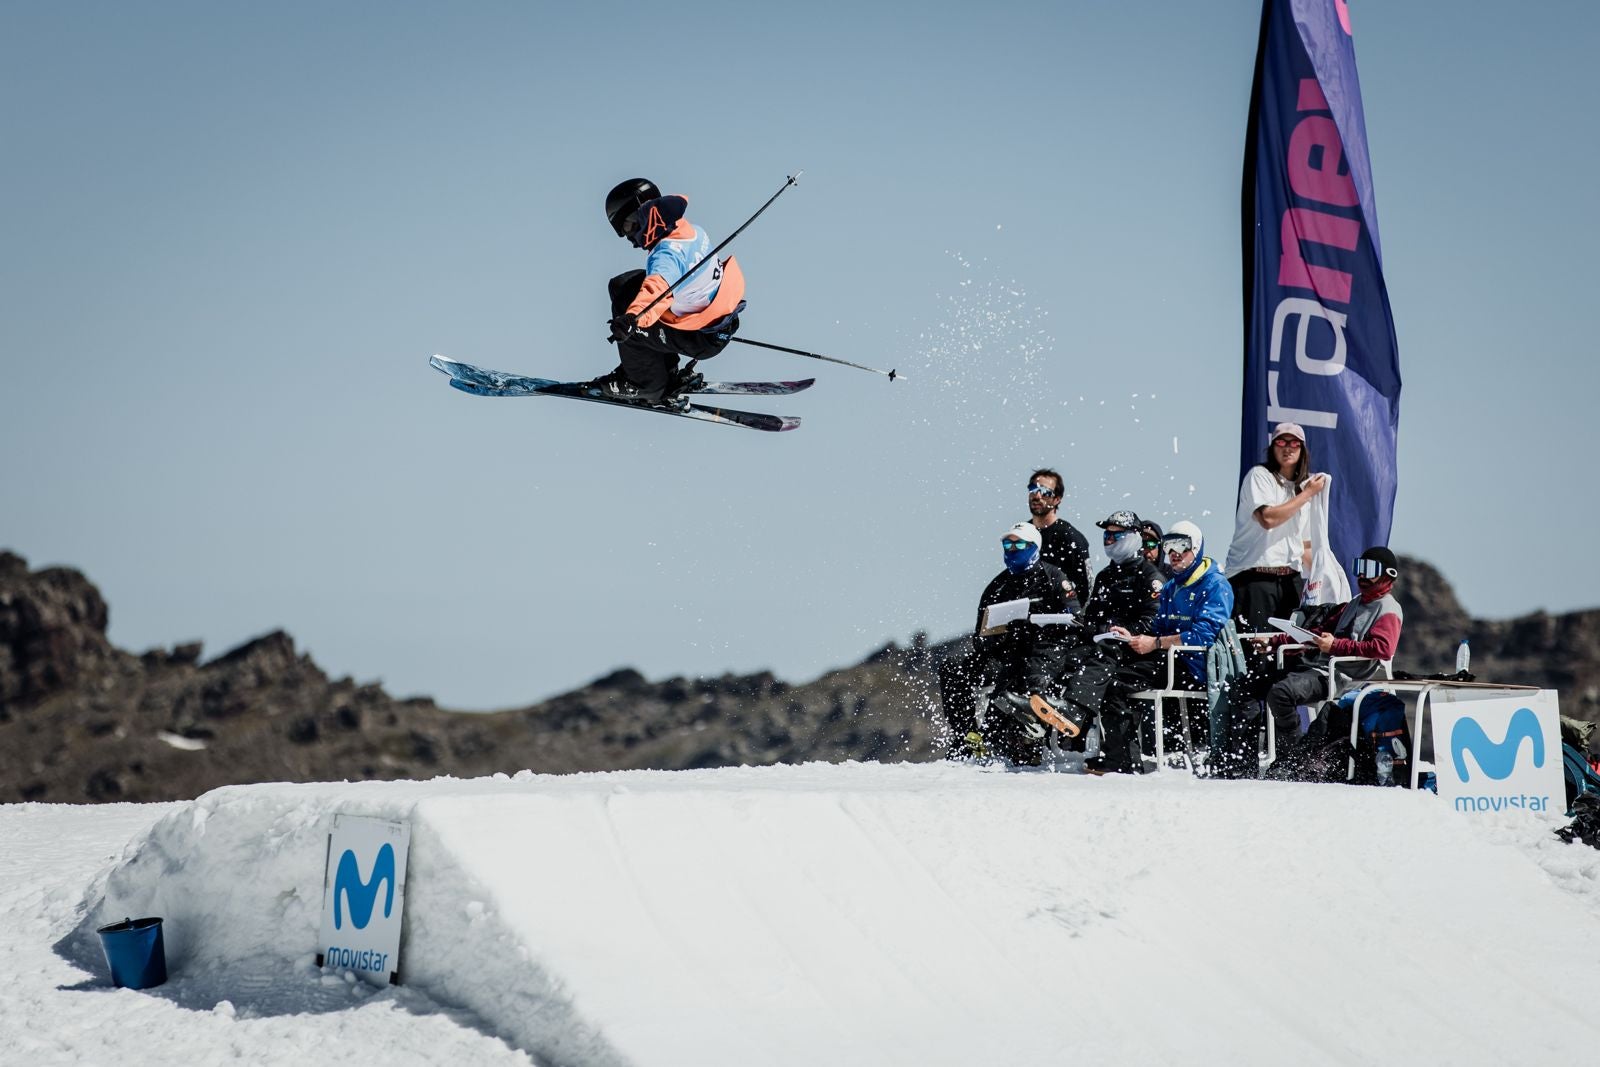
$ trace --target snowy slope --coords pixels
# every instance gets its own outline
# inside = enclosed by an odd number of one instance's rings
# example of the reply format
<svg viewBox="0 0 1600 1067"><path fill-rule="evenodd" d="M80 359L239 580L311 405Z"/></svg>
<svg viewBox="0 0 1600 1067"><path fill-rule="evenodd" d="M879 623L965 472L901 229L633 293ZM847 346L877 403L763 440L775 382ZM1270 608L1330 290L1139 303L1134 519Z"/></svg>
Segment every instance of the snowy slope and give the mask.
<svg viewBox="0 0 1600 1067"><path fill-rule="evenodd" d="M1591 992L1600 986L1600 852L1550 838L1556 820L1514 815L1479 823L1401 790L1195 781L1174 773L1135 781L930 764L816 766L220 789L189 805L0 808L0 963L23 980L0 994L0 1025L29 1063L361 1062L603 1064L984 1064L1089 1056L1106 1063L1379 1063L1414 1054L1454 1063L1558 1062L1600 1041ZM403 986L379 992L314 967L326 833L334 811L410 819ZM93 927L132 914L165 916L171 983L148 993L109 990Z"/></svg>

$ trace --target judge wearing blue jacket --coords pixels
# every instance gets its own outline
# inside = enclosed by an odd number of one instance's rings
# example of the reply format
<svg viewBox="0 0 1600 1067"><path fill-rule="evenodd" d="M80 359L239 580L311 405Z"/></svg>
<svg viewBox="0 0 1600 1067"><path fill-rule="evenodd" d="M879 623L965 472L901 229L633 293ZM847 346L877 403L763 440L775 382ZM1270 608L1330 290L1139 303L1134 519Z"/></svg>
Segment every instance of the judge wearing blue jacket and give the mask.
<svg viewBox="0 0 1600 1067"><path fill-rule="evenodd" d="M1153 628L1156 636L1128 635L1129 647L1140 655L1178 645L1187 645L1209 650L1230 619L1233 607L1233 591L1218 565L1204 554L1204 536L1195 524L1186 520L1174 524L1165 534L1162 541L1162 556L1172 577L1161 590ZM1189 671L1202 688L1207 684L1206 652L1185 652L1180 657Z"/></svg>

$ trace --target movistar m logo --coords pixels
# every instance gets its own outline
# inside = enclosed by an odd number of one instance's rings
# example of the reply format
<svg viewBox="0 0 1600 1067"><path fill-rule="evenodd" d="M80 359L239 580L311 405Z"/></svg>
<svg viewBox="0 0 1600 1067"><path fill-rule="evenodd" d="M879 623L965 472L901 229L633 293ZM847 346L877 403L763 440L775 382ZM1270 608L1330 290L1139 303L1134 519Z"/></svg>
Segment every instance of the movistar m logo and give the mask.
<svg viewBox="0 0 1600 1067"><path fill-rule="evenodd" d="M1468 751L1473 755L1479 768L1489 778L1497 781L1507 779L1515 768L1522 741L1526 739L1532 740L1533 766L1543 768L1545 756L1545 739L1538 717L1530 708L1522 707L1512 715L1505 738L1499 743L1491 741L1481 725L1474 719L1465 717L1457 720L1451 732L1450 749L1457 775L1461 783L1470 781L1465 758Z"/></svg>
<svg viewBox="0 0 1600 1067"><path fill-rule="evenodd" d="M364 929L371 920L380 883L386 886L383 914L386 919L391 915L394 900L396 875L394 851L390 844L385 843L380 849L373 865L370 880L363 880L354 851L347 849L340 857L334 881L334 928L341 929L343 925L343 903L348 900L352 923L358 929Z"/></svg>

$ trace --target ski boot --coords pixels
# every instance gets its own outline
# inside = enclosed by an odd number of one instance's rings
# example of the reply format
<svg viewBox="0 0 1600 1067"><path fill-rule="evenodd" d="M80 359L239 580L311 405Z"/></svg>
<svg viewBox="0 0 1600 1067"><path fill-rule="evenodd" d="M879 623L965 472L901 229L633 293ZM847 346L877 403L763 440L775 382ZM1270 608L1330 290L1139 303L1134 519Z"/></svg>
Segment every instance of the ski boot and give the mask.
<svg viewBox="0 0 1600 1067"><path fill-rule="evenodd" d="M674 374L663 395L653 406L674 411L687 411L690 403L689 396L705 386L705 377L694 370L697 361L691 360L686 366Z"/></svg>
<svg viewBox="0 0 1600 1067"><path fill-rule="evenodd" d="M1014 722L1027 739L1036 741L1044 738L1047 732L1044 725L1031 709L1028 697L1009 692L997 692L992 697L989 704L990 711Z"/></svg>
<svg viewBox="0 0 1600 1067"><path fill-rule="evenodd" d="M705 377L694 370L698 360L691 360L685 367L675 373L673 381L667 391L669 396L694 393L705 387Z"/></svg>
<svg viewBox="0 0 1600 1067"><path fill-rule="evenodd" d="M673 385L659 394L643 389L628 378L622 370L618 369L584 384L587 390L605 399L677 412L688 410L688 398L682 395L675 395Z"/></svg>
<svg viewBox="0 0 1600 1067"><path fill-rule="evenodd" d="M1037 719L1047 724L1069 739L1077 739L1086 732L1093 718L1092 714L1082 706L1071 701L1053 697L1054 705L1042 695L1035 694L1027 698L1026 706Z"/></svg>
<svg viewBox="0 0 1600 1067"><path fill-rule="evenodd" d="M605 399L633 403L646 402L646 398L637 385L631 382L620 367L608 373L582 384L586 390Z"/></svg>
<svg viewBox="0 0 1600 1067"><path fill-rule="evenodd" d="M687 412L690 405L689 397L685 394L672 392L671 387L660 399L649 402L649 406L667 411L678 412Z"/></svg>
<svg viewBox="0 0 1600 1067"><path fill-rule="evenodd" d="M992 755L987 741L979 730L974 729L961 736L951 740L947 759L957 761L975 760L980 761L988 760Z"/></svg>

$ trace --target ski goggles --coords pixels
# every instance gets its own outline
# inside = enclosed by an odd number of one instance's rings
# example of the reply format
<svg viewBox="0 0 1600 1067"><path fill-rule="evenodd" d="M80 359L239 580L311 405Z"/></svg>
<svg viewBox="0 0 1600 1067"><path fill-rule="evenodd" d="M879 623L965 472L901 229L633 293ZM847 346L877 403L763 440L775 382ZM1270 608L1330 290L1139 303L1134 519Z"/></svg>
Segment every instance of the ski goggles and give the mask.
<svg viewBox="0 0 1600 1067"><path fill-rule="evenodd" d="M1034 542L1018 539L1011 539L1009 538L1002 541L1003 549L1007 552L1014 552L1024 550L1032 546Z"/></svg>
<svg viewBox="0 0 1600 1067"><path fill-rule="evenodd" d="M1058 497L1060 492L1059 489L1036 484L1028 484L1027 489L1028 495L1039 495L1049 497Z"/></svg>
<svg viewBox="0 0 1600 1067"><path fill-rule="evenodd" d="M1164 538L1161 544L1163 552L1170 557L1179 556L1194 550L1196 546L1192 538L1180 535L1178 536Z"/></svg>
<svg viewBox="0 0 1600 1067"><path fill-rule="evenodd" d="M1384 577L1397 577L1397 570L1377 560L1362 558L1355 560L1354 571L1358 578L1374 580Z"/></svg>

